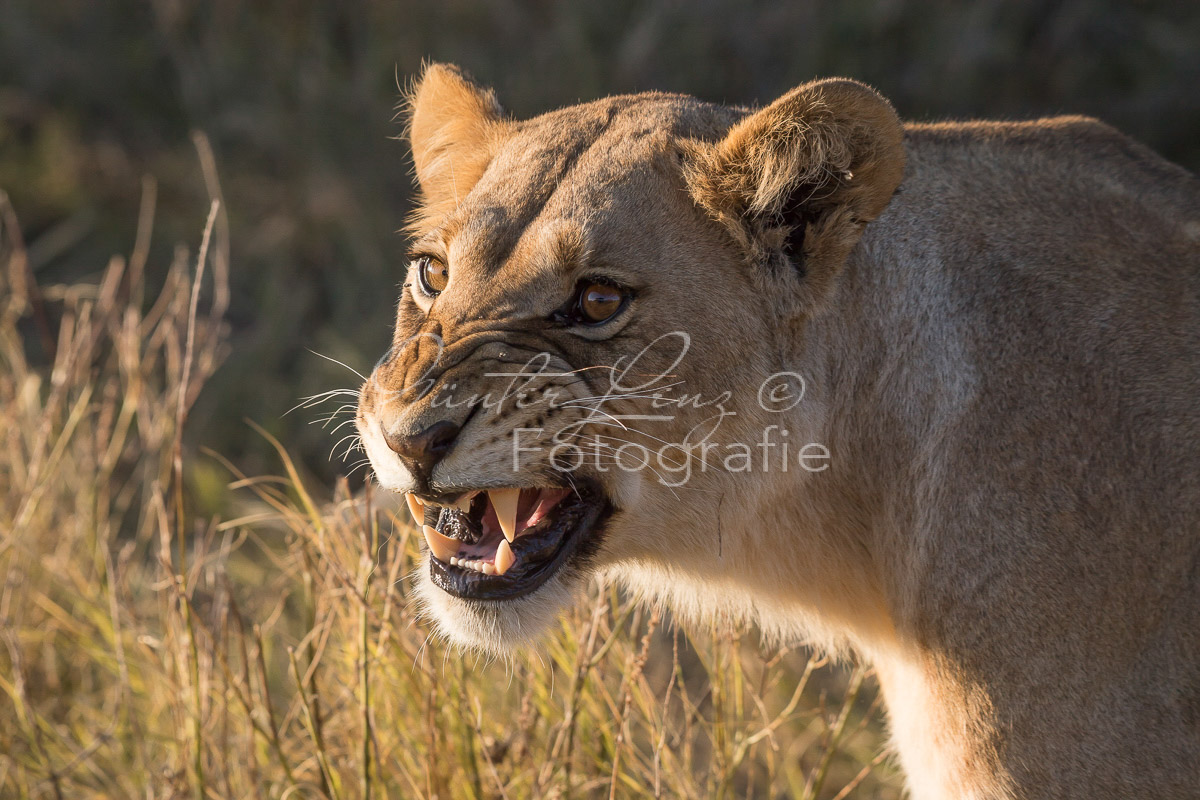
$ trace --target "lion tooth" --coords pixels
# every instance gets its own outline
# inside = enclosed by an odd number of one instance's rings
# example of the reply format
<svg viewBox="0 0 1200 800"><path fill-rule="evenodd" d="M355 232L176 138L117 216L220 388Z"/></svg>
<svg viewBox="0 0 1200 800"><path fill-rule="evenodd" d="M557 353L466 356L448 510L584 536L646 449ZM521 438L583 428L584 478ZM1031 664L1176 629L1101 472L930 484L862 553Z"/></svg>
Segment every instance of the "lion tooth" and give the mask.
<svg viewBox="0 0 1200 800"><path fill-rule="evenodd" d="M509 489L489 490L489 496L505 538L510 542L514 541L516 530L516 518L518 502L521 489L511 488Z"/></svg>
<svg viewBox="0 0 1200 800"><path fill-rule="evenodd" d="M515 557L510 546L508 541L502 540L498 546L494 557L495 571L496 575L501 575L505 574L515 561Z"/></svg>
<svg viewBox="0 0 1200 800"><path fill-rule="evenodd" d="M456 509L465 514L469 513L470 509L475 493L473 492L464 496L451 505Z"/></svg>
<svg viewBox="0 0 1200 800"><path fill-rule="evenodd" d="M423 533L431 551L438 560L448 563L450 558L454 557L457 553L459 548L459 541L441 534L433 527L424 524Z"/></svg>
<svg viewBox="0 0 1200 800"><path fill-rule="evenodd" d="M416 525L423 526L424 522L424 510L422 502L414 494L406 493L405 497L407 505Z"/></svg>
<svg viewBox="0 0 1200 800"><path fill-rule="evenodd" d="M481 566L481 571L486 575L493 575L497 574L497 570L493 564L487 562L483 562Z"/></svg>

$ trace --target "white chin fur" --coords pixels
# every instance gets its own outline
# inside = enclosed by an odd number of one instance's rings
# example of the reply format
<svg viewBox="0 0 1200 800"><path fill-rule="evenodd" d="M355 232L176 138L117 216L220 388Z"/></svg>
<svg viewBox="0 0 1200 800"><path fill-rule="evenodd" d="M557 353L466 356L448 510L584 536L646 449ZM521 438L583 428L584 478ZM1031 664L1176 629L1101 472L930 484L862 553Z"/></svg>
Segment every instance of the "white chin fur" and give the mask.
<svg viewBox="0 0 1200 800"><path fill-rule="evenodd" d="M572 588L577 581L575 572L567 568L554 575L535 591L516 599L499 601L469 600L453 596L434 585L430 576L427 555L421 564L415 583L415 591L420 612L435 622L439 634L455 645L501 657L536 644L554 624L559 614L572 601Z"/></svg>

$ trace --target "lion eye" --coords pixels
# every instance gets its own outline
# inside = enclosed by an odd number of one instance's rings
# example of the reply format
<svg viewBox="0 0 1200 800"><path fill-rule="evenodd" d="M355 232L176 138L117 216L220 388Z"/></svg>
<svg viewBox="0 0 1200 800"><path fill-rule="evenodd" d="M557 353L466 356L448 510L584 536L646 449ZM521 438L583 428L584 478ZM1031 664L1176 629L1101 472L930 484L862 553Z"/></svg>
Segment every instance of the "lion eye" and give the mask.
<svg viewBox="0 0 1200 800"><path fill-rule="evenodd" d="M438 260L429 256L422 256L410 262L410 268L416 271L420 288L426 295L434 297L444 291L448 282L448 270L445 264Z"/></svg>
<svg viewBox="0 0 1200 800"><path fill-rule="evenodd" d="M604 322L614 316L622 308L625 297L619 289L603 283L591 283L584 285L578 296L578 312L583 321L593 324Z"/></svg>

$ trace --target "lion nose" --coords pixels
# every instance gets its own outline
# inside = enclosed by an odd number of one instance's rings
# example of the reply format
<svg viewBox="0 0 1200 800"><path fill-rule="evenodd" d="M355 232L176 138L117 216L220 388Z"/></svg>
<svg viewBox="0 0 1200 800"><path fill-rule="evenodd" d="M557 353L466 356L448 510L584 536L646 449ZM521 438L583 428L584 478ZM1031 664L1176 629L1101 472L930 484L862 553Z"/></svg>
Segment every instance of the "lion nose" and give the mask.
<svg viewBox="0 0 1200 800"><path fill-rule="evenodd" d="M384 437L387 444L415 474L423 483L427 483L434 467L451 448L461 426L448 420L441 420L413 435L401 435L385 432Z"/></svg>

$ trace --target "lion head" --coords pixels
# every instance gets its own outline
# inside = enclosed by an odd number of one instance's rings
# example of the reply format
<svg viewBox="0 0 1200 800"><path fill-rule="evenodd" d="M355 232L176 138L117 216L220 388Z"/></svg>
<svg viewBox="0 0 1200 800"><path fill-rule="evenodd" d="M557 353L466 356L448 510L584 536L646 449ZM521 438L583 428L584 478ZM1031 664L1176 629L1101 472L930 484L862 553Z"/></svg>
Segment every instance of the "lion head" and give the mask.
<svg viewBox="0 0 1200 800"><path fill-rule="evenodd" d="M769 592L768 564L795 566L762 531L785 535L788 506L804 502L802 487L821 473L827 455L814 438L826 410L820 393L794 368L806 350L805 324L829 306L844 262L867 224L884 210L900 181L904 162L901 125L890 105L870 88L846 79L805 84L758 111L710 105L686 96L652 93L606 98L521 121L506 117L495 97L449 65L427 67L410 98L410 139L422 201L411 222L412 243L392 344L363 387L356 422L379 483L404 494L429 546L418 592L443 631L459 643L498 652L537 637L590 574L604 571L663 595L689 576L736 585L743 576Z"/></svg>

